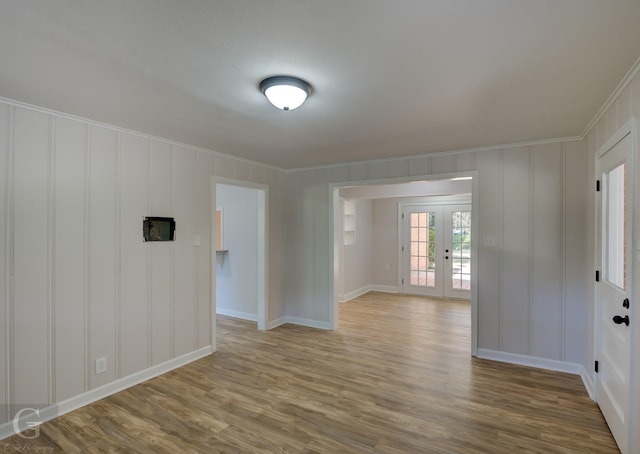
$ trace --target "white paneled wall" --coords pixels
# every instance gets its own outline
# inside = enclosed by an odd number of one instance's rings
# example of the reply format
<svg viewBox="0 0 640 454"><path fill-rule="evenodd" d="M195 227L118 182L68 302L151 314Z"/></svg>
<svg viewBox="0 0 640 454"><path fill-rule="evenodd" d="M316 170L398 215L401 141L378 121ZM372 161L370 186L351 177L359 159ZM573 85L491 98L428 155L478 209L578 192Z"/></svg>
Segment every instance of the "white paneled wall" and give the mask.
<svg viewBox="0 0 640 454"><path fill-rule="evenodd" d="M10 218L8 202L8 181L10 174L10 157L6 152L9 139L7 134L8 110L5 106L0 104L0 137L6 140L0 140L0 215L2 219L0 223L0 403L7 403L9 391L8 386L8 347L11 336L9 321L9 307L7 303L9 295L9 278L8 271L11 261L10 251L12 247L9 241L10 226L6 220ZM9 407L0 405L0 425L9 419Z"/></svg>
<svg viewBox="0 0 640 454"><path fill-rule="evenodd" d="M328 323L329 296L318 290L329 286L329 238L321 235L323 228L328 228L330 195L328 185L333 182L375 180L413 175L434 175L473 170L478 170L478 218L480 239L485 235L497 235L497 247L485 247L480 242L478 250L478 347L483 350L525 355L586 365L588 305L583 288L587 288L587 273L583 249L587 241L585 226L586 181L584 175L587 156L585 143L576 141L393 161L345 165L327 169L307 170L294 173L290 188L295 218L290 224L289 236L296 247L289 250L289 273L296 282L288 285L287 311L305 320L321 316L320 321Z"/></svg>
<svg viewBox="0 0 640 454"><path fill-rule="evenodd" d="M347 301L360 295L372 284L372 231L372 200L353 200L355 211L355 243L347 245L343 242L340 246L343 250L341 269L340 271L343 279L343 288L340 297L340 301Z"/></svg>
<svg viewBox="0 0 640 454"><path fill-rule="evenodd" d="M284 172L139 134L29 107L2 102L0 108L0 282L0 426L13 417L5 404L47 405L81 397L86 393L188 354L192 355L211 344L211 179L215 174L270 185L269 241L270 259L269 281L270 321L285 316L282 263L285 234L282 197ZM143 216L168 216L176 218L176 242L144 243L142 237ZM95 375L95 359L107 358L107 372ZM195 236L200 236L201 247L195 246Z"/></svg>

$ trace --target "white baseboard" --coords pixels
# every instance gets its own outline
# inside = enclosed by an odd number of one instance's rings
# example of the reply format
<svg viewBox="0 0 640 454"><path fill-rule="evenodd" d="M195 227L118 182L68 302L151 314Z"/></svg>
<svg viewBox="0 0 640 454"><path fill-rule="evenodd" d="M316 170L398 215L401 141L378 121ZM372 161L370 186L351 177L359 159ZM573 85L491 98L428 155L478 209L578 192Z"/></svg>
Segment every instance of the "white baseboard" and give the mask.
<svg viewBox="0 0 640 454"><path fill-rule="evenodd" d="M339 298L339 302L344 303L342 302L346 302L363 295L367 293L371 290L371 285L367 285L355 290L353 290L344 294Z"/></svg>
<svg viewBox="0 0 640 454"><path fill-rule="evenodd" d="M249 321L257 322L257 315L255 314L246 313L232 310L218 307L216 307L216 313L222 315Z"/></svg>
<svg viewBox="0 0 640 454"><path fill-rule="evenodd" d="M595 401L596 399L595 387L591 377L587 371L583 366L580 375L582 379L584 385L588 393L590 398Z"/></svg>
<svg viewBox="0 0 640 454"><path fill-rule="evenodd" d="M370 285L370 291L374 291L378 292L394 294L400 293L398 287L396 286L390 286L374 284Z"/></svg>
<svg viewBox="0 0 640 454"><path fill-rule="evenodd" d="M287 323L287 319L286 317L282 317L268 323L267 330L273 329L286 323Z"/></svg>
<svg viewBox="0 0 640 454"><path fill-rule="evenodd" d="M328 322L324 322L320 321L301 318L287 316L283 318L285 319L284 323L288 323L314 328L325 330L330 330L330 325Z"/></svg>
<svg viewBox="0 0 640 454"><path fill-rule="evenodd" d="M86 392L40 410L37 423L43 423L126 389L202 358L211 354L213 351L211 346L207 346L194 351L114 381L95 389ZM14 422L11 421L0 426L0 440L15 435ZM21 427L34 420L34 412L28 412L16 422Z"/></svg>
<svg viewBox="0 0 640 454"><path fill-rule="evenodd" d="M478 349L478 358L491 360L521 365L543 369L567 373L580 376L588 394L591 399L595 401L594 383L584 367L579 364L524 355L517 354L484 349Z"/></svg>
<svg viewBox="0 0 640 454"><path fill-rule="evenodd" d="M395 294L399 293L399 290L397 286L390 286L373 284L369 284L358 289L348 292L343 295L339 297L339 302L342 303L349 301L365 294L372 291Z"/></svg>
<svg viewBox="0 0 640 454"><path fill-rule="evenodd" d="M568 362L517 354L478 348L478 358L503 362L544 369L567 373L577 375L581 375L582 370L584 369L582 365Z"/></svg>

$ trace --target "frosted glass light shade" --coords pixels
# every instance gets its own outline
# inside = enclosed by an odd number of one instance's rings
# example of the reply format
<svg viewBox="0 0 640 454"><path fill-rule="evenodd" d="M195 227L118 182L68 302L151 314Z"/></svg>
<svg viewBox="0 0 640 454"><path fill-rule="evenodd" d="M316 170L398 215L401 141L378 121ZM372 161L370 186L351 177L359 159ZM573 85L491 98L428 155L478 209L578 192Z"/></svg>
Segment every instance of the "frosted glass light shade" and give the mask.
<svg viewBox="0 0 640 454"><path fill-rule="evenodd" d="M263 80L260 84L260 88L271 104L280 109L286 111L293 110L301 106L310 94L310 85L306 82L297 78L286 76L275 76Z"/></svg>

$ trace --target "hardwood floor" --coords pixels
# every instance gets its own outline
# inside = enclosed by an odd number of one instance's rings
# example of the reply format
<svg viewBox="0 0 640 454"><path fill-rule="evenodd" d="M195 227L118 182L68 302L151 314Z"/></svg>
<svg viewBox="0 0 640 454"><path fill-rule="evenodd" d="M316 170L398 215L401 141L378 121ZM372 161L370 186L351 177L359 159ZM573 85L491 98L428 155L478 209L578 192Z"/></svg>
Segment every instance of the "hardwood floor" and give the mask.
<svg viewBox="0 0 640 454"><path fill-rule="evenodd" d="M340 306L341 329L330 332L286 324L266 333L257 331L254 323L218 316L218 353L41 425L39 439L25 440L15 436L0 443L0 452L25 452L256 453L260 452L297 453L379 452L384 453L612 453L619 452L603 418L577 376L470 358L470 307L464 302L371 293Z"/></svg>

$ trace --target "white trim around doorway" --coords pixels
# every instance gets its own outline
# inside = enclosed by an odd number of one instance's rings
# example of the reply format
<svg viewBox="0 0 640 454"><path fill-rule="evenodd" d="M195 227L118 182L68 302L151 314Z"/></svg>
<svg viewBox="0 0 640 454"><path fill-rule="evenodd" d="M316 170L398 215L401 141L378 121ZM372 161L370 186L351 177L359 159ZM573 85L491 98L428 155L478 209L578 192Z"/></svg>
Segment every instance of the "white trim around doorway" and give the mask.
<svg viewBox="0 0 640 454"><path fill-rule="evenodd" d="M477 336L477 317L478 313L477 304L477 273L478 237L477 233L478 221L477 217L478 195L478 171L470 171L431 175L422 175L392 178L336 182L328 184L329 194L329 236L331 247L329 253L331 268L329 283L330 289L329 295L334 295L328 306L329 318L329 329L335 329L339 328L338 309L340 297L338 293L338 280L340 271L337 263L340 233L338 220L340 215L339 208L339 189L343 187L380 185L411 182L416 181L431 181L465 177L472 177L472 193L471 197L472 213L472 230L471 285L471 355L476 357L478 353Z"/></svg>
<svg viewBox="0 0 640 454"><path fill-rule="evenodd" d="M212 199L210 216L212 220L211 235L211 304L212 342L213 350L216 351L216 258L215 241L216 235L214 218L216 210L216 185L221 184L256 189L258 193L258 225L257 276L257 329L266 330L272 327L268 320L269 309L268 298L268 234L268 211L269 189L267 185L223 177L213 176L211 180L211 189Z"/></svg>

